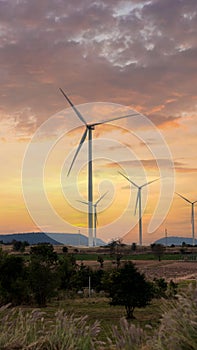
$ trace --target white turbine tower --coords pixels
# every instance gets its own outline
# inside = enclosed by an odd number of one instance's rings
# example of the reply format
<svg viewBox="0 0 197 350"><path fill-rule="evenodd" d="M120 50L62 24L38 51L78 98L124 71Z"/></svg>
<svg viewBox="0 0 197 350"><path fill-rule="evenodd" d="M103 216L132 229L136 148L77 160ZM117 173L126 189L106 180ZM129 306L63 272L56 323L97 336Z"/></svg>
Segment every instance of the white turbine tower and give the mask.
<svg viewBox="0 0 197 350"><path fill-rule="evenodd" d="M93 246L96 246L97 244L97 226L98 222L97 215L97 206L99 203L105 196L108 192L108 191L106 192L94 203L92 205L94 209L93 211L94 219L94 227L93 242ZM87 205L90 203L84 201L78 200L78 202L80 202Z"/></svg>
<svg viewBox="0 0 197 350"><path fill-rule="evenodd" d="M87 124L84 118L77 108L76 108L68 97L60 87L60 90L78 117L86 127L79 144L75 154L68 172L68 176L69 175L73 165L80 150L88 134L88 236L89 246L93 246L93 182L92 161L92 132L95 128L95 126L96 126L114 121L132 116L136 116L140 114L137 113L128 115L114 118L95 123Z"/></svg>
<svg viewBox="0 0 197 350"><path fill-rule="evenodd" d="M194 218L195 220L194 215L194 205L197 201L197 200L193 202L188 199L180 194L176 192L176 194L184 200L191 204L191 217L192 233L192 243L194 247L195 243L195 222Z"/></svg>
<svg viewBox="0 0 197 350"><path fill-rule="evenodd" d="M131 180L126 176L120 172L119 172L123 177L138 189L136 201L134 214L136 214L137 208L138 205L139 221L139 245L142 246L142 212L141 195L141 191L143 187L147 186L152 183L160 179L156 179L149 182L142 184L144 185L139 186L134 182Z"/></svg>

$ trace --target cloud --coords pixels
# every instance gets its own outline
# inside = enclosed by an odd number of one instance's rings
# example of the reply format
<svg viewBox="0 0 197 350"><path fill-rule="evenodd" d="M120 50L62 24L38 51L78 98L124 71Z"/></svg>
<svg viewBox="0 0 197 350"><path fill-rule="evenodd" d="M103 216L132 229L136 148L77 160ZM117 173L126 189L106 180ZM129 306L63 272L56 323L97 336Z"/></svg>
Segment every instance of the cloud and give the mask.
<svg viewBox="0 0 197 350"><path fill-rule="evenodd" d="M187 167L175 167L176 172L181 173L196 173L197 172L197 168L193 167L195 168Z"/></svg>
<svg viewBox="0 0 197 350"><path fill-rule="evenodd" d="M158 160L152 159L140 159L138 160L125 160L117 162L113 162L105 164L105 167L109 168L113 168L126 167L138 168L139 167L142 165L143 167L147 167L150 169L158 169L158 163L160 168L161 166L165 168L165 167L170 165L169 160L163 159L156 159ZM180 165L183 163L175 162L174 165Z"/></svg>
<svg viewBox="0 0 197 350"><path fill-rule="evenodd" d="M92 2L88 0L82 2L78 0L66 3L62 1L48 0L41 4L38 0L32 1L0 1L1 41L0 53L1 77L1 104L5 113L10 114L17 110L22 110L30 108L37 121L37 125L57 111L65 107L65 103L58 91L59 86L65 88L75 103L98 101L107 101L131 105L140 105L144 113L150 113L157 106L162 106L161 122L156 125L164 125L166 120L175 119L182 109L191 111L195 106L196 58L196 1L192 0L156 1L132 1L129 6L127 1L110 1ZM154 112L150 118L157 120ZM171 127L177 127L176 123L171 123Z"/></svg>

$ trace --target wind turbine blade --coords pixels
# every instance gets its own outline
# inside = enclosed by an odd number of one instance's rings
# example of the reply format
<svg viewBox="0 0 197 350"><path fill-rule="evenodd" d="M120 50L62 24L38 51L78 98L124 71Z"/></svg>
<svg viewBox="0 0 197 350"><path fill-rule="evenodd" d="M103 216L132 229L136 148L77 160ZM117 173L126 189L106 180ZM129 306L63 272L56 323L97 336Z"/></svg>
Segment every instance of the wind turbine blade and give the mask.
<svg viewBox="0 0 197 350"><path fill-rule="evenodd" d="M131 183L137 188L138 188L140 187L136 184L125 175L122 173L118 171L119 173L120 174Z"/></svg>
<svg viewBox="0 0 197 350"><path fill-rule="evenodd" d="M134 213L134 215L136 215L138 203L139 201L139 193L140 189L138 189L136 201Z"/></svg>
<svg viewBox="0 0 197 350"><path fill-rule="evenodd" d="M84 201L78 200L77 199L78 202L88 205L89 203Z"/></svg>
<svg viewBox="0 0 197 350"><path fill-rule="evenodd" d="M82 136L82 137L79 144L76 152L73 159L67 175L68 177L69 175L71 170L77 156L81 148L81 147L85 140L87 135L88 130L87 127L83 135Z"/></svg>
<svg viewBox="0 0 197 350"><path fill-rule="evenodd" d="M193 202L194 205L197 201L197 200Z"/></svg>
<svg viewBox="0 0 197 350"><path fill-rule="evenodd" d="M119 117L117 117L107 120L103 120L103 121L92 124L92 126L95 126L111 122L112 121L121 119L133 116L136 116L140 114L138 113L134 113L136 114L131 114Z"/></svg>
<svg viewBox="0 0 197 350"><path fill-rule="evenodd" d="M62 93L68 102L79 118L87 127L87 124L85 120L82 115L75 106L65 93L61 88L59 88Z"/></svg>
<svg viewBox="0 0 197 350"><path fill-rule="evenodd" d="M95 203L96 206L105 196L109 191L106 191Z"/></svg>
<svg viewBox="0 0 197 350"><path fill-rule="evenodd" d="M180 194L176 192L175 191L176 194L189 203L192 204L192 202Z"/></svg>
<svg viewBox="0 0 197 350"><path fill-rule="evenodd" d="M159 180L161 178L157 178L157 179L150 181L142 185L141 188L146 186L150 184Z"/></svg>

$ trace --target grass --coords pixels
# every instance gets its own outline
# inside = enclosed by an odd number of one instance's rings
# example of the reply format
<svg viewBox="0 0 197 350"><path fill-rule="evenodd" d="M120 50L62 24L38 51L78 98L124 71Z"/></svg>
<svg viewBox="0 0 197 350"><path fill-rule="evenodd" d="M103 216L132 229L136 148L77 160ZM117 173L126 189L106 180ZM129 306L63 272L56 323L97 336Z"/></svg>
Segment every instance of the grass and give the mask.
<svg viewBox="0 0 197 350"><path fill-rule="evenodd" d="M44 312L46 312L49 319L52 318L57 310L60 309L64 310L69 315L75 314L76 317L81 317L87 315L89 324L93 324L97 319L100 323L101 330L100 335L100 340L105 340L108 335L111 326L118 326L120 322L120 319L125 317L125 311L124 307L120 306L110 306L108 298L91 297L89 298L80 298L68 299L51 303L47 308L43 309ZM147 324L151 325L154 329L158 325L161 314L161 300L153 300L150 305L145 308L136 308L134 312L135 319L131 321L134 324L143 328L145 328Z"/></svg>
<svg viewBox="0 0 197 350"><path fill-rule="evenodd" d="M197 287L195 282L186 287L186 284L182 284L183 292L176 297L179 299L167 300L153 300L150 305L145 308L136 309L134 313L136 319L129 322L124 318L125 312L123 307L113 307L109 305L108 299L99 297L82 298L55 300L46 308L42 309L23 308L1 308L0 311L1 320L0 325L0 349L5 350L72 350L165 350L197 350Z"/></svg>
<svg viewBox="0 0 197 350"><path fill-rule="evenodd" d="M110 254L103 254L101 253L97 254L89 253L91 254L81 253L76 253L78 254L74 254L75 259L79 261L97 261L98 256L102 256L105 262L106 261L115 261L115 256L111 256ZM139 253L141 254L136 253L136 254L124 254L121 260L153 260L158 261L158 259L154 254L150 253ZM181 254L172 254L169 253L162 255L161 258L162 261L169 260L183 260L184 258L185 257Z"/></svg>
<svg viewBox="0 0 197 350"><path fill-rule="evenodd" d="M125 311L123 307L119 306L114 307L109 305L109 299L102 297L91 297L89 298L80 298L55 300L49 304L47 308L37 309L28 307L9 309L5 310L5 315L1 323L0 348L4 350L22 349L59 350L63 349L72 350L93 350L92 343L92 335L96 334L95 339L98 345L95 349L104 350L119 349L113 345L108 344L114 336L114 341L118 341L117 332L121 331L121 337L120 342L122 342L126 335L126 327L132 331L130 336L136 338L135 334L136 330L145 329L147 324L151 325L153 329L158 326L158 322L161 315L159 303L158 299L143 309L136 309L135 314L136 319L129 323L125 319ZM105 343L105 347L100 346L100 344Z"/></svg>

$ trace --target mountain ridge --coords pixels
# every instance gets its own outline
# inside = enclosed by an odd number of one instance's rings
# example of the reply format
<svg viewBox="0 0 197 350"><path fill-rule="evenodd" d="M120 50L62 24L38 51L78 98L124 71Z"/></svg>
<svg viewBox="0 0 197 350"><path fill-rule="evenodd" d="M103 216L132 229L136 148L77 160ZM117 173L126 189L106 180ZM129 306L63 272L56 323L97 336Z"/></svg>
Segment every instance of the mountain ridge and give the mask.
<svg viewBox="0 0 197 350"><path fill-rule="evenodd" d="M172 244L176 246L180 246L184 243L186 244L193 245L193 239L188 237L173 236L169 236L167 237L163 237L155 241L154 243L158 244L168 245L166 246L171 246ZM195 245L197 245L197 239L195 239ZM166 243L167 241L167 244Z"/></svg>
<svg viewBox="0 0 197 350"><path fill-rule="evenodd" d="M22 233L18 233L0 234L0 241L4 243L5 244L12 243L13 240L20 241L25 241L29 243L31 245L42 243L49 243L55 245L61 245L82 246L88 246L88 237L80 233L77 234L73 233L54 233L34 232L26 232ZM97 245L105 245L105 242L100 239L97 239Z"/></svg>

